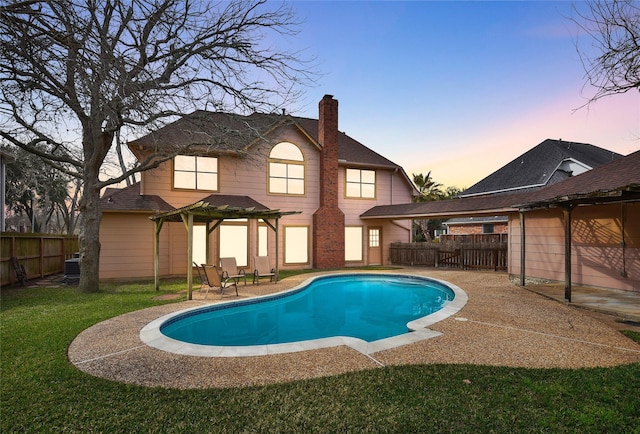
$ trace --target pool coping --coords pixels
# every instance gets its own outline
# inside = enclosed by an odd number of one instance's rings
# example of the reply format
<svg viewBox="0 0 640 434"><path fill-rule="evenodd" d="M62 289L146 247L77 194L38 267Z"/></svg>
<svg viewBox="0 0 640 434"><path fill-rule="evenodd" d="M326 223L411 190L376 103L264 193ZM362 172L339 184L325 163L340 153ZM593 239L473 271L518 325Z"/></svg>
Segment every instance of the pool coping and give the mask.
<svg viewBox="0 0 640 434"><path fill-rule="evenodd" d="M640 345L618 332L619 324L607 315L596 314L564 303L553 300L513 284L506 273L414 267L405 267L394 272L440 279L464 288L469 300L462 311L428 327L442 333L437 337L366 355L346 345L285 354L274 354L256 357L207 357L185 356L164 351L148 346L140 340L140 330L151 321L165 314L194 306L205 306L230 300L247 299L278 292L296 285L313 275L325 275L323 271L289 277L274 284L240 286L240 298L234 292L207 299L204 292L195 291L193 300L162 304L126 313L98 322L79 333L69 345L67 352L69 363L86 374L113 381L149 387L197 389L261 386L312 379L393 366L443 364L484 365L547 369L552 368L570 369L614 366L640 362Z"/></svg>
<svg viewBox="0 0 640 434"><path fill-rule="evenodd" d="M289 353L341 346L347 346L367 356L380 351L391 349L439 336L441 332L426 328L459 312L468 303L468 295L460 287L444 280L412 274L394 272L383 275L417 278L438 283L454 291L454 299L440 310L434 313L407 323L410 332L395 336L370 342L353 337L339 336L287 343L245 346L217 346L193 344L173 339L161 333L160 328L163 323L177 316L196 310L203 310L202 306L192 307L167 314L153 320L142 328L139 335L141 341L151 347L164 351L180 355L207 357L239 357L260 356ZM294 287L277 293L253 298L250 303L259 303L260 301L282 297L298 291L311 284L315 280L334 276L357 275L380 275L380 273L354 272L352 273L331 273L310 277ZM217 309L244 304L248 302L235 300L216 304Z"/></svg>

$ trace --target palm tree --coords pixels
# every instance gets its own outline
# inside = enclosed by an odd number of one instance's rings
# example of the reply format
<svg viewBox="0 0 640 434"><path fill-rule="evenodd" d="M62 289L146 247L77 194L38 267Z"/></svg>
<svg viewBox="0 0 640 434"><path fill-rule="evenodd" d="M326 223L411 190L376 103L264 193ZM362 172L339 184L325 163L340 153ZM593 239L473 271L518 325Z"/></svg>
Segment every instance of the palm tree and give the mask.
<svg viewBox="0 0 640 434"><path fill-rule="evenodd" d="M442 199L446 196L444 192L441 188L443 185L431 179L431 172L429 171L426 175L420 174L412 174L414 184L416 185L419 195L414 198L414 202L425 202Z"/></svg>
<svg viewBox="0 0 640 434"><path fill-rule="evenodd" d="M414 197L413 202L425 202L444 199L446 195L444 191L441 189L442 184L438 183L431 179L431 172L429 171L426 175L420 174L412 174L412 179L418 190L419 195ZM418 238L424 238L424 240L429 242L432 241L432 237L428 229L429 223L429 219L422 219L413 221L416 227L416 236L414 236L414 241Z"/></svg>

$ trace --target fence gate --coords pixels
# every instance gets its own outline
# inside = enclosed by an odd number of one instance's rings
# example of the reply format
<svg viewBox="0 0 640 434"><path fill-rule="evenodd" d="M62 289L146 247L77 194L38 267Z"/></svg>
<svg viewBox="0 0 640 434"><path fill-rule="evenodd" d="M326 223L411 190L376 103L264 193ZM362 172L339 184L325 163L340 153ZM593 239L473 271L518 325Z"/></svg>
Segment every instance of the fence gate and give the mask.
<svg viewBox="0 0 640 434"><path fill-rule="evenodd" d="M490 237L484 234L479 239L477 235L463 236L457 235L452 238L441 237L441 242L421 243L391 243L390 248L390 259L392 264L410 266L429 266L443 268L507 271L508 248L506 234L494 234Z"/></svg>

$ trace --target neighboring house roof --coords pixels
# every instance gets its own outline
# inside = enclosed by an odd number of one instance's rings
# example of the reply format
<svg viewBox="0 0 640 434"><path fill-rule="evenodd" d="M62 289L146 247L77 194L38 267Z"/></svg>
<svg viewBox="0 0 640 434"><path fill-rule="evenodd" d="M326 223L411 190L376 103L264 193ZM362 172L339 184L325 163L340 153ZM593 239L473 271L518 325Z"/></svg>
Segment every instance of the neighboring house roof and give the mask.
<svg viewBox="0 0 640 434"><path fill-rule="evenodd" d="M472 186L461 193L458 197L467 197L476 195L501 193L526 189L537 189L571 177L571 167L578 167L582 170L589 170L622 157L620 154L588 144L548 139L538 145Z"/></svg>
<svg viewBox="0 0 640 434"><path fill-rule="evenodd" d="M145 211L160 212L173 210L174 208L157 195L140 195L140 184L139 182L122 189L112 188L107 189L100 200L102 211Z"/></svg>
<svg viewBox="0 0 640 434"><path fill-rule="evenodd" d="M569 203L604 203L608 201L640 201L640 150L634 153L560 182L534 191L516 192L497 195L475 196L456 199L397 205L376 206L362 214L361 218L379 218L402 219L427 217L432 218L478 215L502 215L522 210L561 205Z"/></svg>
<svg viewBox="0 0 640 434"><path fill-rule="evenodd" d="M584 173L561 182L530 193L524 197L525 201L516 203L517 207L530 208L565 203L585 203L601 201L616 200L626 197L633 201L640 199L640 150L629 155Z"/></svg>
<svg viewBox="0 0 640 434"><path fill-rule="evenodd" d="M268 141L267 136L273 129L287 124L297 126L319 149L318 126L319 120L278 114L261 114L257 113L247 116L217 112L197 111L178 119L178 120L127 144L130 148L162 150L169 145L178 149L191 147L198 150L213 153L242 153L258 141ZM339 137L338 157L341 163L402 170L402 167L396 164L343 133Z"/></svg>

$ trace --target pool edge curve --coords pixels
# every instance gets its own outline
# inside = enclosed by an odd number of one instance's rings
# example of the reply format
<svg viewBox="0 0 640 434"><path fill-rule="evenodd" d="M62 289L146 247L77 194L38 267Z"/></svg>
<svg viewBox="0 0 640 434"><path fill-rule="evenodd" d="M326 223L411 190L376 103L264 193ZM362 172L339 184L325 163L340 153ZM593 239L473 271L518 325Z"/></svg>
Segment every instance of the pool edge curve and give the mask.
<svg viewBox="0 0 640 434"><path fill-rule="evenodd" d="M237 357L260 356L298 352L340 346L347 346L363 354L367 355L428 339L443 334L426 328L455 314L465 306L468 300L466 292L456 285L446 281L425 276L417 276L422 279L433 281L445 286L454 292L454 299L440 310L434 313L412 321L407 324L409 332L375 341L369 342L353 337L339 336L287 343L244 346L218 346L194 344L177 340L164 335L160 330L161 325L169 319L191 311L202 309L202 306L187 308L162 316L150 322L141 329L139 335L142 342L151 347L164 351L176 354L203 357ZM340 275L344 277L345 273L329 273L308 278L293 288L278 293L252 298L252 302L257 302L261 299L267 300L275 296L282 297L309 285L316 279ZM391 275L416 277L415 275L404 273L384 273ZM232 306L238 304L238 300L234 300L218 304ZM355 275L369 275L378 273L355 272L346 274Z"/></svg>

